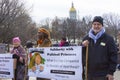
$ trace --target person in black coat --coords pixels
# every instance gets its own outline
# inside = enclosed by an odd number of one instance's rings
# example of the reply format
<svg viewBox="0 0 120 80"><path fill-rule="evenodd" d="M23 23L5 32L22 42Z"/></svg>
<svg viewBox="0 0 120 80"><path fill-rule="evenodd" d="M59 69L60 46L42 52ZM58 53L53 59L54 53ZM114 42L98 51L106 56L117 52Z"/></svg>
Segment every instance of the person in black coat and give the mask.
<svg viewBox="0 0 120 80"><path fill-rule="evenodd" d="M105 28L103 26L103 18L100 16L95 16L92 22L92 27L89 32L87 36L85 36L82 43L83 47L82 53L83 55L82 54L83 67L87 67L85 66L86 60L85 62L86 58L86 48L88 45L88 60L87 64L88 64L87 70L88 70L87 72L88 80L114 80L113 76L116 69L117 61L117 48L114 41L112 37L106 33L105 32Z"/></svg>

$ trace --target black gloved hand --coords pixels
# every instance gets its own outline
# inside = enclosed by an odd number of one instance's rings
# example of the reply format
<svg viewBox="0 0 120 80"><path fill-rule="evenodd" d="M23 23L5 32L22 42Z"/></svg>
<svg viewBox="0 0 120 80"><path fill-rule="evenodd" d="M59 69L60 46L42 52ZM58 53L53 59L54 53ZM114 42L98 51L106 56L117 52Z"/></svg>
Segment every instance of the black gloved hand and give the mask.
<svg viewBox="0 0 120 80"><path fill-rule="evenodd" d="M13 54L13 58L17 59L18 62L19 59L21 57L16 54Z"/></svg>

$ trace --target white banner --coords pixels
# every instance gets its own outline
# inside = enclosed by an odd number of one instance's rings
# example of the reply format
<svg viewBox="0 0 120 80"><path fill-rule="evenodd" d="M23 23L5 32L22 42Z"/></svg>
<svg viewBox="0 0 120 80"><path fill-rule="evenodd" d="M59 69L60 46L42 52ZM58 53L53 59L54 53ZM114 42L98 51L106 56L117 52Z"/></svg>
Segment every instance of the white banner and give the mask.
<svg viewBox="0 0 120 80"><path fill-rule="evenodd" d="M55 47L39 48L33 48L29 49L29 53L28 70L28 75L31 76L45 78L57 80L82 80L82 59L81 55L82 51L82 47L80 46L76 46L74 47Z"/></svg>
<svg viewBox="0 0 120 80"><path fill-rule="evenodd" d="M0 54L0 78L13 78L14 77L13 73L14 75L13 70L13 63L12 54Z"/></svg>

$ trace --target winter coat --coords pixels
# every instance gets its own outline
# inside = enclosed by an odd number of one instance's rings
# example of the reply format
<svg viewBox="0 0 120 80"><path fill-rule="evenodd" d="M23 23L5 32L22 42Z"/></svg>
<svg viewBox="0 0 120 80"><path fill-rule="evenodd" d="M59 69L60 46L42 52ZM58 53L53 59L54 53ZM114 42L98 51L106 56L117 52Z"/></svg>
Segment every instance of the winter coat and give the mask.
<svg viewBox="0 0 120 80"><path fill-rule="evenodd" d="M17 47L14 47L11 52L13 55L15 54L17 54L17 56L15 55L15 58L17 58L17 63L15 73L15 79L18 80L24 80L25 72L25 56L26 58L25 53L25 49L21 46ZM19 61L20 56L21 57L23 58L23 63ZM14 56L12 57L14 58Z"/></svg>
<svg viewBox="0 0 120 80"><path fill-rule="evenodd" d="M61 47L65 46L63 47L68 46L69 46L69 43L67 42L63 42L65 43L60 43L59 46Z"/></svg>
<svg viewBox="0 0 120 80"><path fill-rule="evenodd" d="M88 49L88 74L95 77L95 76L99 77L97 76L106 76L108 74L114 75L112 74L115 72L117 63L117 48L114 42L113 38L105 33L103 34L102 35L99 39L98 39L96 43L94 43L93 38L92 40L89 36L88 38L88 34L83 40L83 41L86 40L90 41L89 42ZM83 63L83 66L85 66L85 59L86 49L87 48L83 47L82 57L83 61L82 59Z"/></svg>
<svg viewBox="0 0 120 80"><path fill-rule="evenodd" d="M118 53L118 64L120 64L120 53Z"/></svg>

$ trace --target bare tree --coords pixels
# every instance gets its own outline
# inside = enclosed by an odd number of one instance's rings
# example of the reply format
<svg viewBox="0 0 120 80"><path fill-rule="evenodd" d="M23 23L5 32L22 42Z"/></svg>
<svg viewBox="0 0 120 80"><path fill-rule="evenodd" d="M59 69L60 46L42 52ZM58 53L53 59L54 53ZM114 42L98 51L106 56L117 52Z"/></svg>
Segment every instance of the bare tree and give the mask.
<svg viewBox="0 0 120 80"><path fill-rule="evenodd" d="M112 35L115 39L117 42L117 35L119 27L120 21L120 16L116 14L110 13L108 14L104 14L103 16L106 28L107 28L108 33Z"/></svg>
<svg viewBox="0 0 120 80"><path fill-rule="evenodd" d="M10 43L12 38L16 36L18 36L23 39L22 40L24 43L27 37L28 40L27 34L31 34L32 36L32 33L25 32L30 28L28 27L36 28L30 25L33 25L33 23L30 17L29 16L28 12L27 11L24 6L24 3L20 3L20 1L18 0L1 0L0 3L0 35L1 39L0 37L0 42Z"/></svg>
<svg viewBox="0 0 120 80"><path fill-rule="evenodd" d="M55 20L54 18L51 24L52 24L52 30L51 35L52 39L54 39L56 41L60 40L62 36L63 32L61 25L62 27L62 21L58 18L56 16Z"/></svg>
<svg viewBox="0 0 120 80"><path fill-rule="evenodd" d="M77 34L78 38L82 39L85 35L87 35L91 27L92 22L91 17L92 16L86 16L82 18L83 19L78 21L79 26L78 24L78 28L77 31L78 29Z"/></svg>

